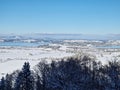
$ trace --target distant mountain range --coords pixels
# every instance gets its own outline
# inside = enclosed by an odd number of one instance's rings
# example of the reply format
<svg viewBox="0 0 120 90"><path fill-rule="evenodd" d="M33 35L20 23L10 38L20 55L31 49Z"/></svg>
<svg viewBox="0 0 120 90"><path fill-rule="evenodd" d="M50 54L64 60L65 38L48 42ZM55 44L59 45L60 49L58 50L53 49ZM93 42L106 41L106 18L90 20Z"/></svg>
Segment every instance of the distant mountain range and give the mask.
<svg viewBox="0 0 120 90"><path fill-rule="evenodd" d="M80 39L93 40L120 40L120 34L110 34L102 35L88 34L46 34L36 33L34 34L24 34L20 35L12 34L0 34L0 40L14 40L12 41L16 40L20 40L31 39L35 39L39 40L40 39L49 40L53 39L57 40L70 39L74 39L72 40L76 39Z"/></svg>

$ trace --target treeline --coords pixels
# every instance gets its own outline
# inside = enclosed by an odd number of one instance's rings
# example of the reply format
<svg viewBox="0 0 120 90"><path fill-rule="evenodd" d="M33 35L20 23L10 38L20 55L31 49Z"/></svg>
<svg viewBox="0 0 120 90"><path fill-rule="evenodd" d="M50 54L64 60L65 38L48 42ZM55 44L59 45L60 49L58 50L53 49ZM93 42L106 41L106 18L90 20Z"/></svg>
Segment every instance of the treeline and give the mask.
<svg viewBox="0 0 120 90"><path fill-rule="evenodd" d="M30 70L30 66L28 62L25 62L21 71L17 71L9 75L8 73L5 78L3 76L0 82L0 90L120 90L120 62L114 61L109 62L108 64L103 66L100 62L96 62L95 60L91 60L89 57L85 56L84 57L78 58L68 58L67 60L55 61L50 62L52 63L41 62L33 69L35 70Z"/></svg>

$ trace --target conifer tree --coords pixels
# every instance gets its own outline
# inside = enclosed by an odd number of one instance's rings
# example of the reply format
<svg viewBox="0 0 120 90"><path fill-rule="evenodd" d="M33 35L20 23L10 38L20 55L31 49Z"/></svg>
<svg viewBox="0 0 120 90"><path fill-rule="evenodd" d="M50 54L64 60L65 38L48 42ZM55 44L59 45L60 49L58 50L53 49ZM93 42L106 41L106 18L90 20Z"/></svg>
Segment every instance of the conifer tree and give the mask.
<svg viewBox="0 0 120 90"><path fill-rule="evenodd" d="M5 80L3 76L0 82L0 90L5 90Z"/></svg>
<svg viewBox="0 0 120 90"><path fill-rule="evenodd" d="M41 76L37 75L36 88L36 90L43 90L40 77Z"/></svg>
<svg viewBox="0 0 120 90"><path fill-rule="evenodd" d="M19 74L16 80L15 86L15 90L34 90L34 80L30 70L30 66L28 62L27 63L25 62L23 66L22 70Z"/></svg>
<svg viewBox="0 0 120 90"><path fill-rule="evenodd" d="M6 76L5 83L5 90L12 90L12 79L11 75L7 74Z"/></svg>

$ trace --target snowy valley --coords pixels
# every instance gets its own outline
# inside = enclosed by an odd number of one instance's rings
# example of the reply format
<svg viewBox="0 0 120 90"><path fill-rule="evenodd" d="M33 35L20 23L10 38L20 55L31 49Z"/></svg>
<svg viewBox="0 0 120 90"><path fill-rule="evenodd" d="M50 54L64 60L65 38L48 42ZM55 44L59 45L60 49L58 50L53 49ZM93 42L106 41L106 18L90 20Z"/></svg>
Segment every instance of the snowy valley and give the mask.
<svg viewBox="0 0 120 90"><path fill-rule="evenodd" d="M15 36L10 36L4 37L6 36L1 36L0 41L0 78L8 73L11 73L16 70L21 68L24 63L28 61L30 64L32 68L40 62L40 61L45 60L49 63L53 60L58 60L61 58L71 57L72 56L85 54L93 58L97 61L101 61L103 65L108 63L108 61L116 60L120 60L120 40L97 40L79 39L81 38L77 36L78 39L71 39L71 35L65 36L64 34L64 40L62 36L59 36L59 39L53 39L53 38L55 35L47 37L44 34L44 39L39 36L39 39L34 37L35 38L31 37ZM73 38L76 35L72 35ZM57 34L56 36L58 37Z"/></svg>

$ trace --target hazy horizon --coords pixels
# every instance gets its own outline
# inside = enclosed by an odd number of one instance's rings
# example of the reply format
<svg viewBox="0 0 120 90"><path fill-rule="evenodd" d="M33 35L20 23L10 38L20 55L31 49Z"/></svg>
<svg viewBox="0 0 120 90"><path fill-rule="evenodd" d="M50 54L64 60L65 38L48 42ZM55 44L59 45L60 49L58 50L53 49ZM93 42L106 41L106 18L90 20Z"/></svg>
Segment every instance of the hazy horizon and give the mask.
<svg viewBox="0 0 120 90"><path fill-rule="evenodd" d="M73 35L71 34L76 35L119 35L120 33L107 33L103 34L99 33L100 34L96 33L97 34L93 33L56 33L42 32L35 32L31 33L33 32L23 33L16 33L10 32L12 33L0 33L0 35L20 35L33 34L64 34L71 35L69 34Z"/></svg>

